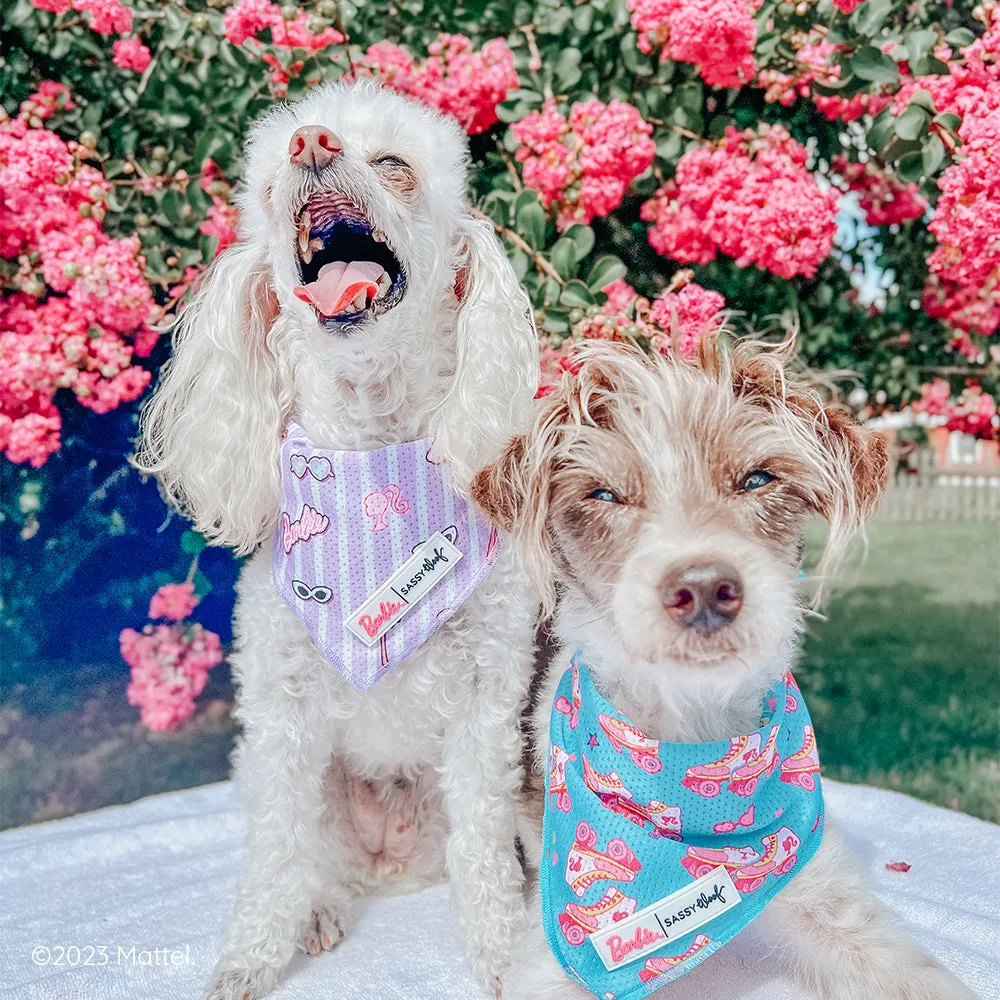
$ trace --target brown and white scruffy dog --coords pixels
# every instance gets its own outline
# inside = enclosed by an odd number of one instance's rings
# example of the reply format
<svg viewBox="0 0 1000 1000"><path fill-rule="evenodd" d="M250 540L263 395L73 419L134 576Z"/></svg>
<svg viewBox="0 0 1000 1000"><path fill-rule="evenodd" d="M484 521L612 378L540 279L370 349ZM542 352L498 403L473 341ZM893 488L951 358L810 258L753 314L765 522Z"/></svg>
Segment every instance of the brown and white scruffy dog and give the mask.
<svg viewBox="0 0 1000 1000"><path fill-rule="evenodd" d="M514 533L537 588L555 614L558 653L540 679L531 725L534 789L526 794L522 833L529 861L536 867L542 851L540 832L552 697L572 652L582 649L599 693L651 738L679 742L713 741L756 729L763 694L790 667L802 621L798 582L806 520L818 513L830 523L830 537L819 573L826 573L881 497L887 472L883 444L840 409L824 408L815 392L788 371L791 343L774 348L743 342L729 350L708 338L697 362L646 358L638 349L598 344L583 354L580 368L538 406L531 431L511 443L501 461L477 475L472 494L500 527ZM906 938L863 886L865 880L835 829L830 829L814 859L784 888L761 917L804 987L829 1000L958 1000L972 995L943 967ZM546 944L536 895L532 926L504 984L504 1000L568 1000L590 995L565 975Z"/></svg>
<svg viewBox="0 0 1000 1000"><path fill-rule="evenodd" d="M395 875L399 891L439 880L448 866L471 961L485 981L496 983L523 922L521 871L515 848L519 706L530 675L535 604L509 552L502 552L484 583L428 642L366 692L357 691L325 660L271 583L271 550L280 507L279 448L286 423L293 418L321 448L361 451L432 436L437 461L445 464L459 490L526 425L537 378L536 339L525 296L491 227L471 217L466 204L466 139L454 121L365 82L317 89L299 103L279 106L255 125L248 144L239 242L221 255L178 327L172 359L144 416L139 466L158 477L167 496L211 539L250 556L239 584L233 664L243 736L235 756L235 777L251 813L250 860L207 996L215 1000L255 1000L272 988L299 945L312 953L335 946L351 925L354 897ZM344 264L360 267L377 285L344 303L335 298ZM335 275L324 282L320 270L329 264Z"/></svg>

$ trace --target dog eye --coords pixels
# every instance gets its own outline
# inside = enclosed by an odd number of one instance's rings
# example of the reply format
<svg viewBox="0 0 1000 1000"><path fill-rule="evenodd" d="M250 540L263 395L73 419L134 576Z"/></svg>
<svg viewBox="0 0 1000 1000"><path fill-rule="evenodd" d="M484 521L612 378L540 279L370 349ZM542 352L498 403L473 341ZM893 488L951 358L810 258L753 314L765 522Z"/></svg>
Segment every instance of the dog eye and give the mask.
<svg viewBox="0 0 1000 1000"><path fill-rule="evenodd" d="M620 497L611 490L607 488L597 488L587 495L587 499L591 499L609 503L620 504L624 502Z"/></svg>
<svg viewBox="0 0 1000 1000"><path fill-rule="evenodd" d="M775 480L775 476L764 470L754 470L746 476L742 483L740 488L745 491L751 491L762 487Z"/></svg>
<svg viewBox="0 0 1000 1000"><path fill-rule="evenodd" d="M408 163L399 157L392 155L385 155L376 158L371 161L371 166L389 166L398 167L406 169L411 169Z"/></svg>

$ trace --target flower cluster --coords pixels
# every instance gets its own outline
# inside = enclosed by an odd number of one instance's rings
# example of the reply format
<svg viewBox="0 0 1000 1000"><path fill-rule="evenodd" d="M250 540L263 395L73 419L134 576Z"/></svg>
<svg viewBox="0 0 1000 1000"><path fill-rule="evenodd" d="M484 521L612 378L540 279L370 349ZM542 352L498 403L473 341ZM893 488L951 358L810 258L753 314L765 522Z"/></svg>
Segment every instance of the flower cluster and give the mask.
<svg viewBox="0 0 1000 1000"><path fill-rule="evenodd" d="M496 107L519 82L513 54L502 38L491 39L476 51L470 39L461 34L441 34L428 48L429 58L419 63L402 47L386 41L370 46L363 59L351 67L355 75L373 75L386 85L456 118L469 135L480 134L498 121Z"/></svg>
<svg viewBox="0 0 1000 1000"><path fill-rule="evenodd" d="M294 16L286 20L279 5L268 0L240 0L228 8L223 18L223 31L228 41L238 46L249 40L257 47L262 44L258 37L264 30L269 30L271 45L283 50L302 49L310 53L318 52L331 45L339 44L345 41L344 35L336 29L328 26L317 33L309 31L309 14L303 9L295 10Z"/></svg>
<svg viewBox="0 0 1000 1000"><path fill-rule="evenodd" d="M850 190L858 193L860 206L865 213L868 224L872 226L893 225L921 218L928 208L928 201L920 194L918 185L911 183L901 183L871 161L866 163L850 162L844 154L834 158L832 165L844 180Z"/></svg>
<svg viewBox="0 0 1000 1000"><path fill-rule="evenodd" d="M661 59L692 63L698 66L700 75L710 86L722 88L739 87L753 79L756 73L754 50L757 32L751 4L746 0L628 0L632 26L638 31L638 48L647 55L656 48L661 48Z"/></svg>
<svg viewBox="0 0 1000 1000"><path fill-rule="evenodd" d="M933 382L923 384L921 388L921 398L911 404L910 408L913 412L946 418L947 430L961 432L981 439L996 440L1000 435L1000 427L997 420L998 408L992 396L983 392L982 388L975 380L970 380L956 401L950 401L950 385L945 379L937 378Z"/></svg>
<svg viewBox="0 0 1000 1000"><path fill-rule="evenodd" d="M565 371L573 369L576 348L587 340L625 341L632 342L645 340L653 350L666 353L676 348L683 355L690 357L696 354L702 337L720 328L726 303L724 297L691 281L691 272L683 271L677 274L669 289L652 301L639 295L624 279L619 279L602 289L608 299L599 310L595 309L575 323L569 335L557 342L544 336L540 354L541 372L539 396L545 396L553 390Z"/></svg>
<svg viewBox="0 0 1000 1000"><path fill-rule="evenodd" d="M153 294L142 273L143 265L138 238L114 239L103 233L104 202L110 185L99 170L83 162L90 151L76 142L66 143L53 132L30 124L45 118L60 104L67 106L64 89L49 82L26 102L19 118L0 123L0 256L12 264L6 297L0 303L0 447L10 461L41 466L60 443L61 418L52 398L61 389L71 389L81 404L101 414L141 394L150 379L149 372L133 364L134 354L147 355L157 335L147 325Z"/></svg>
<svg viewBox="0 0 1000 1000"><path fill-rule="evenodd" d="M122 630L119 639L122 656L131 668L131 680L127 690L128 703L139 707L142 722L153 731L170 731L191 717L195 709L195 700L205 687L209 670L221 662L222 653L219 636L196 623L184 622L198 603L192 583L166 585L160 588L150 601L149 618L168 618L172 624L147 624L140 633L128 628Z"/></svg>
<svg viewBox="0 0 1000 1000"><path fill-rule="evenodd" d="M151 60L150 49L137 38L129 38L116 40L113 45L113 62L121 68L128 69L141 73L148 67Z"/></svg>
<svg viewBox="0 0 1000 1000"><path fill-rule="evenodd" d="M522 166L524 184L538 192L543 206L558 205L557 225L561 231L573 223L589 223L592 218L606 215L618 208L631 182L651 166L655 153L651 127L632 105L615 100L607 104L594 99L581 103L574 103L567 119L560 114L553 102L548 102L541 111L533 112L512 126L512 133L520 145L515 155Z"/></svg>
<svg viewBox="0 0 1000 1000"><path fill-rule="evenodd" d="M788 279L796 275L812 276L831 250L835 234L839 192L820 188L814 175L806 168L807 152L782 126L761 125L759 133L728 128L723 140L688 151L679 161L674 179L659 189L642 207L641 218L652 223L648 236L653 249L680 262L707 263L720 251L735 259L740 268L753 264Z"/></svg>
<svg viewBox="0 0 1000 1000"><path fill-rule="evenodd" d="M822 94L814 90L813 84L835 85L841 75L841 66L831 62L838 48L816 32L793 39L793 47L799 43L795 55L795 72L791 74L772 69L761 70L756 84L765 90L765 101L786 106L793 104L798 97L809 98L819 111L832 121L852 122L866 114L875 115L892 102L892 97L879 93L860 93L847 98Z"/></svg>
<svg viewBox="0 0 1000 1000"><path fill-rule="evenodd" d="M1000 246L996 235L1000 230L1000 8L987 6L988 31L961 52L962 59L950 62L948 75L919 77L903 87L893 102L894 113L903 112L918 89L930 92L936 111L954 113L962 119L957 133L962 144L955 149L955 162L944 171L938 182L942 193L928 228L938 240L938 246L928 259L929 277L923 300L925 311L965 334L957 335L955 347L973 357L978 352L966 334L990 335L1000 328ZM946 134L938 132L950 147L955 145Z"/></svg>

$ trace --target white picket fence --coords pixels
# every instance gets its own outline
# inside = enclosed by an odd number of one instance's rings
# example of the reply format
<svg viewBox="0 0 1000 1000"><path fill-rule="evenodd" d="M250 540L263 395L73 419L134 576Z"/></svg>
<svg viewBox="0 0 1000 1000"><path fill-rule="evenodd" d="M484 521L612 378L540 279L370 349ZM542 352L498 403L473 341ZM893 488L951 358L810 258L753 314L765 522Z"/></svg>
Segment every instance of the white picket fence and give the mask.
<svg viewBox="0 0 1000 1000"><path fill-rule="evenodd" d="M952 520L969 521L1000 521L1000 470L996 470L982 443L963 434L952 434L946 452L933 452L929 447L922 447L908 456L895 449L897 462L878 516L891 521Z"/></svg>

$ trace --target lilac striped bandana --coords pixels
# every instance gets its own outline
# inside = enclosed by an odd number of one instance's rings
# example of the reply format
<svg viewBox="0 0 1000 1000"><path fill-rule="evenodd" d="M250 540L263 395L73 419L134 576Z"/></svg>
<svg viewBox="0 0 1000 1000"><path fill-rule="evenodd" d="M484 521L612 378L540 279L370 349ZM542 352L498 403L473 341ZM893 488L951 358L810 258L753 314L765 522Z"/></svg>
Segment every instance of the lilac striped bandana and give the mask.
<svg viewBox="0 0 1000 1000"><path fill-rule="evenodd" d="M389 670L414 653L455 612L485 577L498 554L498 535L471 501L458 496L430 455L430 438L363 452L326 450L315 447L299 424L289 423L280 451L283 504L273 549L272 574L276 588L329 662L360 690L368 690Z"/></svg>

